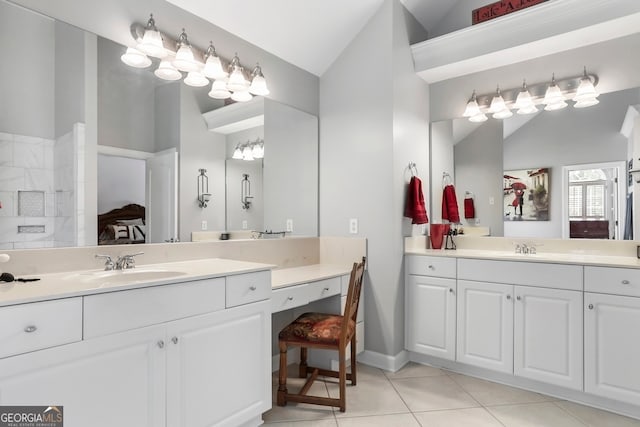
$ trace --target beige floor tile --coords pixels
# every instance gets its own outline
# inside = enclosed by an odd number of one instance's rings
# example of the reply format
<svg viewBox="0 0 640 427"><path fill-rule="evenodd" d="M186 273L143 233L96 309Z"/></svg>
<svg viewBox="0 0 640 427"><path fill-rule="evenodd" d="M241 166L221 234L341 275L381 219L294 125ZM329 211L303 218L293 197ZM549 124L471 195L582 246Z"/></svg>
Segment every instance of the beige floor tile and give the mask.
<svg viewBox="0 0 640 427"><path fill-rule="evenodd" d="M341 413L338 408L335 411L336 417L344 417L365 416L389 414L408 413L409 410L387 378L382 381L375 377L375 379L363 380L358 379L358 385L352 387L347 381L346 396L346 413ZM337 383L331 382L334 379L328 379L327 386L331 397L335 398L339 397L339 388Z"/></svg>
<svg viewBox="0 0 640 427"><path fill-rule="evenodd" d="M429 366L419 364L411 362L396 372L385 372L385 374L389 379L404 378L426 377L433 376L446 375L446 373L440 369Z"/></svg>
<svg viewBox="0 0 640 427"><path fill-rule="evenodd" d="M370 417L364 417L342 418L338 419L338 426L341 427L414 427L420 427L420 424L416 420L412 414L406 413L408 414L381 415Z"/></svg>
<svg viewBox="0 0 640 427"><path fill-rule="evenodd" d="M596 427L600 427L604 426L609 427L640 427L640 420L630 418L594 408L566 401L558 401L554 403L559 406L571 414L579 419L588 426Z"/></svg>
<svg viewBox="0 0 640 427"><path fill-rule="evenodd" d="M558 406L553 402L545 402L541 403L537 403L513 405L508 405L487 407L486 409L506 427L584 427L585 425L576 418Z"/></svg>
<svg viewBox="0 0 640 427"><path fill-rule="evenodd" d="M555 398L509 386L459 374L450 374L450 377L475 399L484 406L543 402L555 400Z"/></svg>
<svg viewBox="0 0 640 427"><path fill-rule="evenodd" d="M291 402L287 403L285 407L276 406L276 397L278 385L277 376L273 383L272 392L273 405L271 410L266 412L263 416L264 422L292 421L315 420L313 421L330 419L335 421L334 413L332 407ZM309 391L308 395L315 395L325 397L329 397L326 385L322 380L318 380L313 385ZM287 387L289 391L295 393L301 388L305 381L304 379L290 377L287 381Z"/></svg>
<svg viewBox="0 0 640 427"><path fill-rule="evenodd" d="M468 408L466 409L461 409L438 411L423 412L413 413L422 426L429 427L502 427L502 424L484 408Z"/></svg>
<svg viewBox="0 0 640 427"><path fill-rule="evenodd" d="M408 406L412 412L477 407L481 406L474 399L449 377L444 376L398 379L392 380L392 383L404 401Z"/></svg>
<svg viewBox="0 0 640 427"><path fill-rule="evenodd" d="M276 427L337 427L337 421L334 419L328 419L326 420L302 421L295 421L273 422L266 422L262 425L270 425Z"/></svg>

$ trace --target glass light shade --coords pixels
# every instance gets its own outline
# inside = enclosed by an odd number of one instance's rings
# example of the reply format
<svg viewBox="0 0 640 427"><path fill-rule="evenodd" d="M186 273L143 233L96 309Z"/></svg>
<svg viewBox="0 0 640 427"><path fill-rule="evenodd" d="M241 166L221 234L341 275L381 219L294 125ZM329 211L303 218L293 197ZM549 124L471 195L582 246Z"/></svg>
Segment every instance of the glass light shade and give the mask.
<svg viewBox="0 0 640 427"><path fill-rule="evenodd" d="M214 79L220 79L225 78L229 75L224 71L220 58L216 55L211 55L207 57L203 70L203 74L207 77Z"/></svg>
<svg viewBox="0 0 640 427"><path fill-rule="evenodd" d="M162 60L157 68L153 73L160 79L172 81L179 80L182 78L182 74L173 66L169 60Z"/></svg>
<svg viewBox="0 0 640 427"><path fill-rule="evenodd" d="M545 111L556 111L564 108L568 106L568 104L564 101L560 101L562 102L551 103L553 104L547 104L544 108Z"/></svg>
<svg viewBox="0 0 640 427"><path fill-rule="evenodd" d="M522 108L518 109L517 114L521 115L525 115L537 113L539 110L536 106L532 104L530 107Z"/></svg>
<svg viewBox="0 0 640 427"><path fill-rule="evenodd" d="M253 146L252 153L253 157L257 159L263 158L264 156L264 151L262 143L257 143Z"/></svg>
<svg viewBox="0 0 640 427"><path fill-rule="evenodd" d="M195 60L193 53L189 45L181 45L176 54L175 58L172 62L172 65L178 70L187 72L194 71L198 71L199 65Z"/></svg>
<svg viewBox="0 0 640 427"><path fill-rule="evenodd" d="M463 117L472 117L481 114L481 111L477 102L474 95L470 101L468 103L463 114Z"/></svg>
<svg viewBox="0 0 640 427"><path fill-rule="evenodd" d="M148 55L159 58L165 58L168 53L164 47L163 42L161 35L159 31L147 28L145 31L142 41L137 47L139 50Z"/></svg>
<svg viewBox="0 0 640 427"><path fill-rule="evenodd" d="M231 91L240 91L247 90L249 84L245 78L242 67L238 66L235 66L232 72L229 77L227 84L227 89Z"/></svg>
<svg viewBox="0 0 640 427"><path fill-rule="evenodd" d="M190 71L184 81L184 83L190 86L195 87L201 87L209 85L209 81L200 71Z"/></svg>
<svg viewBox="0 0 640 427"><path fill-rule="evenodd" d="M580 84L578 88L575 97L572 99L577 102L594 99L598 97L599 95L588 76L581 79Z"/></svg>
<svg viewBox="0 0 640 427"><path fill-rule="evenodd" d="M505 107L505 109L496 113L494 113L492 117L498 119L505 119L513 116L513 113L509 109Z"/></svg>
<svg viewBox="0 0 640 427"><path fill-rule="evenodd" d="M266 79L261 75L257 75L252 78L251 84L249 88L249 92L255 95L260 96L267 96L270 92L267 87Z"/></svg>
<svg viewBox="0 0 640 427"><path fill-rule="evenodd" d="M231 99L238 102L245 102L249 101L254 97L247 91L249 90L243 90L239 91L235 91L231 96Z"/></svg>
<svg viewBox="0 0 640 427"><path fill-rule="evenodd" d="M134 48L130 47L126 49L126 53L121 56L122 62L130 66L137 68L145 68L151 65L152 61L145 54Z"/></svg>
<svg viewBox="0 0 640 427"><path fill-rule="evenodd" d="M483 113L479 113L481 114L478 114L469 118L470 123L471 122L478 123L483 122L488 120L488 117Z"/></svg>
<svg viewBox="0 0 640 427"><path fill-rule="evenodd" d="M492 99L490 107L488 111L490 113L498 113L502 111L507 109L506 105L503 98L500 94L499 91Z"/></svg>
<svg viewBox="0 0 640 427"><path fill-rule="evenodd" d="M554 82L547 88L543 102L546 106L555 105L560 105L564 103L566 107L565 98L560 89ZM545 106L545 110L550 111L546 108Z"/></svg>
<svg viewBox="0 0 640 427"><path fill-rule="evenodd" d="M221 79L216 79L213 83L210 91L208 95L212 98L217 99L226 99L230 97L231 93L226 88L226 84L225 80Z"/></svg>
<svg viewBox="0 0 640 427"><path fill-rule="evenodd" d="M247 161L251 161L254 160L253 153L252 155L252 150L249 146L245 146L242 151L242 159Z"/></svg>
<svg viewBox="0 0 640 427"><path fill-rule="evenodd" d="M239 160L243 158L243 153L239 146L234 150L234 152L231 158Z"/></svg>
<svg viewBox="0 0 640 427"><path fill-rule="evenodd" d="M596 105L600 102L597 98L589 98L591 99L587 99L580 101L576 102L574 105L575 108L584 108Z"/></svg>
<svg viewBox="0 0 640 427"><path fill-rule="evenodd" d="M528 90L524 90L520 91L516 99L516 101L513 107L515 109L527 109L533 107L535 108L534 105L533 101L530 94Z"/></svg>

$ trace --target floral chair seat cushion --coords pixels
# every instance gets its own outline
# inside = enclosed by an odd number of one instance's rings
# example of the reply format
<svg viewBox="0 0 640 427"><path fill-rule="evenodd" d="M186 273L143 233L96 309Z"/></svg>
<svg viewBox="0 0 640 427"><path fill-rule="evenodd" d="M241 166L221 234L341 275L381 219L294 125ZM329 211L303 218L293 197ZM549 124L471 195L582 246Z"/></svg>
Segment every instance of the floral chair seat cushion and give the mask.
<svg viewBox="0 0 640 427"><path fill-rule="evenodd" d="M279 339L291 342L304 343L308 342L332 345L338 345L343 321L343 316L334 314L316 313L304 313L291 323L279 332ZM349 320L347 338L352 337L355 327L355 323Z"/></svg>

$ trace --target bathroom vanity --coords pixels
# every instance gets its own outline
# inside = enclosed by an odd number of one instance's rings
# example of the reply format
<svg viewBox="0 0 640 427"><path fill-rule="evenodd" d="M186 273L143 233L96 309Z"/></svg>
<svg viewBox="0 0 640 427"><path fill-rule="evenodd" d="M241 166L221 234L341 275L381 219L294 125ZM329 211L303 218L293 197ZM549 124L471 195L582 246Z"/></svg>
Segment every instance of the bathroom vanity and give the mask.
<svg viewBox="0 0 640 427"><path fill-rule="evenodd" d="M59 273L41 276L41 281L26 285L3 284L0 294L0 394L3 405L63 405L65 412L65 426L110 426L121 425L157 427L163 426L212 425L227 426L260 425L262 413L271 408L271 265L218 259L207 259L141 267L130 271Z"/></svg>
<svg viewBox="0 0 640 427"><path fill-rule="evenodd" d="M640 323L640 260L631 256L608 256L561 253L516 254L512 252L474 249L452 251L409 249L405 257L406 334L405 346L413 360L607 409L636 417L640 417L640 369L635 361L640 357L640 341L637 334Z"/></svg>

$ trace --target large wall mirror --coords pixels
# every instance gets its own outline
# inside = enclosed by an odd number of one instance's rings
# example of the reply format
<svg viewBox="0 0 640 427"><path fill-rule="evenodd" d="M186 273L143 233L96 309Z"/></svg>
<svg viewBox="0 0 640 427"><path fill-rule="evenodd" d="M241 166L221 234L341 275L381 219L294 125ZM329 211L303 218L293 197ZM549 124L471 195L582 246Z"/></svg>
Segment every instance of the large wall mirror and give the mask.
<svg viewBox="0 0 640 427"><path fill-rule="evenodd" d="M209 129L202 114L231 107L208 97L206 88L191 88L180 82L167 82L157 79L150 70L130 68L119 61L125 47L111 41L5 1L0 0L0 37L17 43L2 43L2 57L14 59L0 64L0 177L0 249L97 245L106 213L114 211L120 227L103 244L174 241L190 241L193 231L236 229L233 209L227 209L227 200L241 199L227 194L227 163L241 135L217 133ZM247 229L285 229L290 219L293 224L293 234L317 235L317 119L311 116L303 129L295 126L299 111L270 100L264 100L262 130L265 148L261 195L263 201L261 222L247 223ZM207 169L211 201L206 208L199 207L197 181L200 169ZM141 238L136 229L138 218L143 219L145 237ZM300 178L301 164L309 172ZM297 151L301 145L308 148L303 154ZM304 162L297 162L296 155L304 156Z"/></svg>
<svg viewBox="0 0 640 427"><path fill-rule="evenodd" d="M640 87L600 95L599 105L577 110L571 106L559 111L543 111L530 115L517 115L505 120L490 119L483 123L471 123L466 119L456 119L432 123L432 141L434 155L440 160L432 172L432 192L434 196L441 192L442 173L450 173L455 179L460 212L464 212L463 198L473 198L476 212L475 218L465 220L462 214L462 225L487 227L492 236L516 237L561 238L577 237L619 239L625 238L625 224L627 220L628 196L634 184L628 174L628 159L632 157L633 143L623 129L625 121L640 103ZM529 202L538 211L540 221L534 219L536 213L518 210L519 204ZM526 185L520 200L512 185L517 179ZM543 169L547 169L543 182L541 177Z"/></svg>

